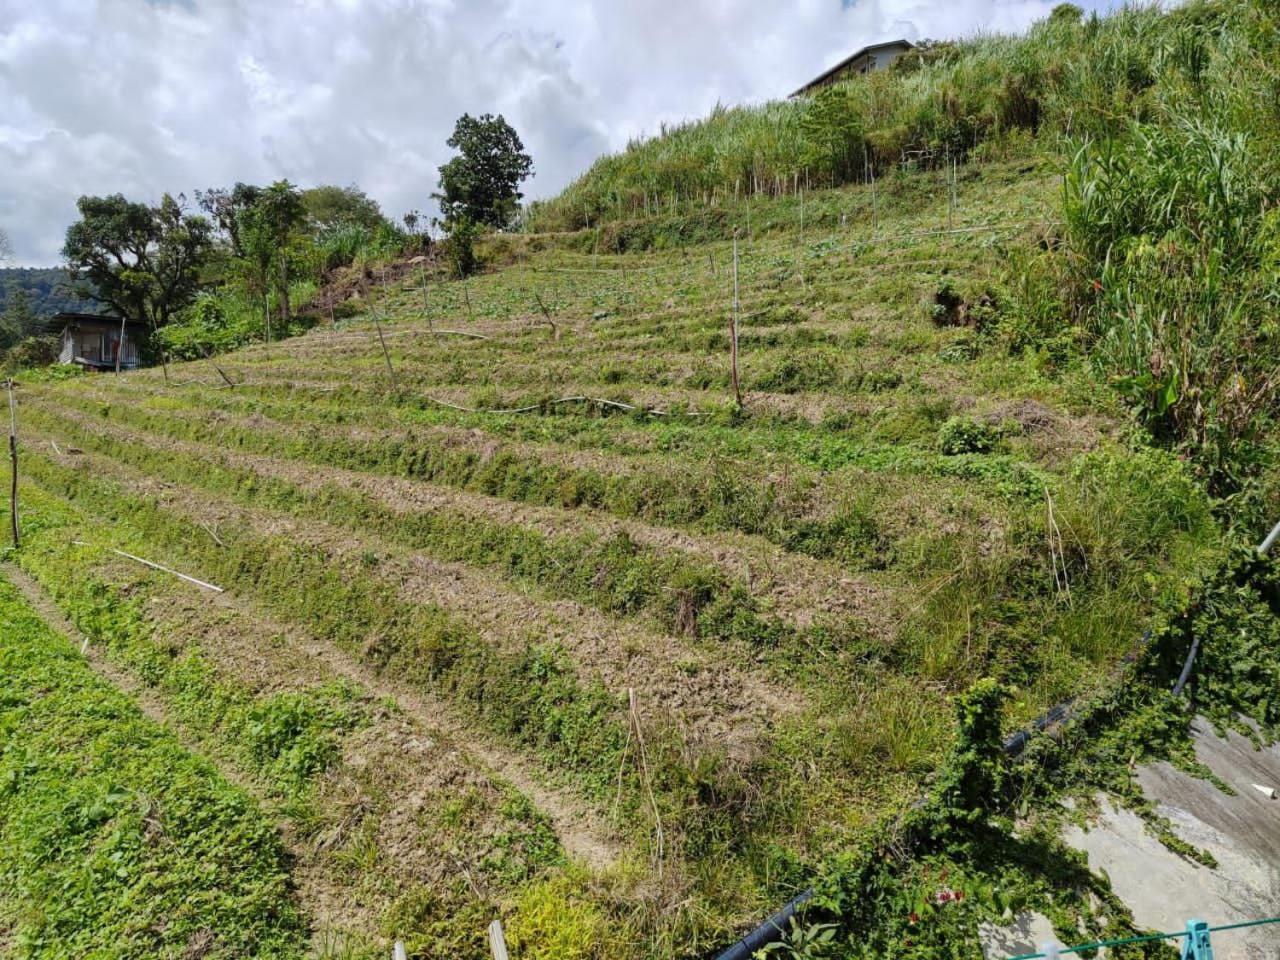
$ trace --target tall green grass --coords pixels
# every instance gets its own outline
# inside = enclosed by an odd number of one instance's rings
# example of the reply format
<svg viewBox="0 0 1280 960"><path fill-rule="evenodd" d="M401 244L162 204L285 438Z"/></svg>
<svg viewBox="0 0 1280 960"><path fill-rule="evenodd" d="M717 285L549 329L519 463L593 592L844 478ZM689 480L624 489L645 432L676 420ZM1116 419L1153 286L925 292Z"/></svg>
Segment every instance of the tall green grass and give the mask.
<svg viewBox="0 0 1280 960"><path fill-rule="evenodd" d="M1273 4L1242 2L1185 7L1183 21L1167 28L1152 68L1159 79L1151 111L1104 135L1076 139L1065 170L1063 209L1067 254L1060 262L1069 306L1097 369L1122 393L1153 440L1180 448L1196 462L1208 487L1219 496L1247 495L1257 507L1260 478L1275 461L1274 426L1280 394L1280 330L1275 318L1280 298L1280 216L1274 206L1280 175L1275 156L1280 133L1276 104L1277 15ZM1275 512L1275 490L1264 513Z"/></svg>
<svg viewBox="0 0 1280 960"><path fill-rule="evenodd" d="M775 195L866 180L898 165L940 166L1026 132L1043 136L1103 134L1157 109L1160 74L1202 61L1214 40L1189 40L1210 16L1200 4L1166 14L1153 7L1128 7L1107 17L1082 18L1079 10L1066 4L1024 36L981 36L961 42L928 45L901 58L891 69L844 81L810 98L715 110L708 118L663 129L659 137L631 142L623 152L601 158L556 199L530 206L525 226L539 230L576 229L606 220L727 202L750 195Z"/></svg>

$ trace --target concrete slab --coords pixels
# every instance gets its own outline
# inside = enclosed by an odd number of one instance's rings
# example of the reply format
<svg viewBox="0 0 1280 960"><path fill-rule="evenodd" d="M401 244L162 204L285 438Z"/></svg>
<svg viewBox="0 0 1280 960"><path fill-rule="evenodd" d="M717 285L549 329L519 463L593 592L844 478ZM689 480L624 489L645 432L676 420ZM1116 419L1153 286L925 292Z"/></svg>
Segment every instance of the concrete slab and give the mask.
<svg viewBox="0 0 1280 960"><path fill-rule="evenodd" d="M1010 925L1000 926L985 922L979 925L979 938L985 960L1000 960L1029 953L1039 952L1045 943L1057 940L1052 924L1046 917L1034 910L1020 913Z"/></svg>
<svg viewBox="0 0 1280 960"><path fill-rule="evenodd" d="M1255 790L1253 784L1280 786L1280 747L1258 749L1246 738L1233 733L1222 739L1205 722L1197 721L1194 731L1197 757L1238 794L1230 797L1210 782L1188 776L1165 763L1143 767L1137 776L1145 794L1170 821L1179 837L1213 854L1219 866L1212 870L1172 853L1149 834L1142 819L1101 799L1102 815L1088 830L1070 827L1063 836L1068 844L1087 853L1091 869L1106 872L1116 893L1128 904L1140 926L1165 931L1182 930L1189 918L1203 919L1215 926L1280 915L1280 803ZM1222 933L1212 938L1216 960L1280 960L1280 924L1276 925Z"/></svg>

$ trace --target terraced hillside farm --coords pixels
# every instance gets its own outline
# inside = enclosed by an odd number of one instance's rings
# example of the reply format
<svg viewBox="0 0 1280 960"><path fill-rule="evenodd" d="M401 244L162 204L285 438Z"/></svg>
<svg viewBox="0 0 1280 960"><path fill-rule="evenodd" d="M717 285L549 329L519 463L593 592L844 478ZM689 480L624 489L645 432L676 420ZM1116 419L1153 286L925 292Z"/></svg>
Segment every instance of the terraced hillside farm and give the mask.
<svg viewBox="0 0 1280 960"><path fill-rule="evenodd" d="M1002 722L1012 730L1068 696L1094 691L1137 646L1157 599L1172 594L1218 545L1207 507L1170 455L1121 445L1128 420L1090 372L1051 344L1014 354L991 341L1019 293L1003 279L1011 259L1036 257L1058 210L1060 173L1037 159L960 168L953 210L943 171L901 172L878 183L684 214L689 236L631 253L610 230L494 237L488 270L461 283L409 262L374 271L367 295L306 335L220 357L119 375L18 381L23 546L7 576L72 619L95 665L277 825L294 894L257 954L217 925L176 933L161 922L129 929L133 942L200 955L384 956L397 938L416 956L487 957L486 925L502 916L514 956L551 958L700 956L729 942L808 884L827 857L856 848L917 798L955 739L955 696L988 675L1017 690ZM6 904L0 929L35 942L50 934L56 887L37 885L24 912ZM742 408L735 403L730 354L736 288ZM136 562L138 556L223 588L218 594Z"/></svg>

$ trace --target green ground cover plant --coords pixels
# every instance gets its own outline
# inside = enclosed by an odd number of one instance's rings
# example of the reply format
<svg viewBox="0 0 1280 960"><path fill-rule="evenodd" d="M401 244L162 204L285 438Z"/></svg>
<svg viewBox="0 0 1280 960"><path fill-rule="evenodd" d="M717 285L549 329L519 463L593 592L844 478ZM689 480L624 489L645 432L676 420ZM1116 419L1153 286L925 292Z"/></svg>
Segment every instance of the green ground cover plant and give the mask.
<svg viewBox="0 0 1280 960"><path fill-rule="evenodd" d="M244 792L228 784L206 761L190 753L118 691L93 673L68 640L49 629L7 581L0 580L1 723L5 744L0 759L4 788L0 793L0 870L4 891L0 911L15 957L179 955L197 948L208 957L303 957L307 929L290 891L288 864L275 829Z"/></svg>

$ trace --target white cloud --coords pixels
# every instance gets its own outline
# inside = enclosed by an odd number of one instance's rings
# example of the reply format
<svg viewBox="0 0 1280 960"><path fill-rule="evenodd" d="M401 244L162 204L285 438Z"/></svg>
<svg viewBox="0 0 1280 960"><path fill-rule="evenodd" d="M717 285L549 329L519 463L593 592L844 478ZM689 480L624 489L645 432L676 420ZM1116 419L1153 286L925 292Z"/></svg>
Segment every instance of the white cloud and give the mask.
<svg viewBox="0 0 1280 960"><path fill-rule="evenodd" d="M586 168L596 156L662 124L704 114L715 105L779 97L861 44L898 36L914 39L1021 29L1048 12L1055 0L826 0L657 0L647 3L601 0L0 0L0 225L11 235L19 263L54 264L78 195L121 192L137 200L235 182L359 183L394 217L411 208L427 209L454 119L462 112L502 112L518 129L535 160L536 178L525 190L531 196L549 196Z"/></svg>

